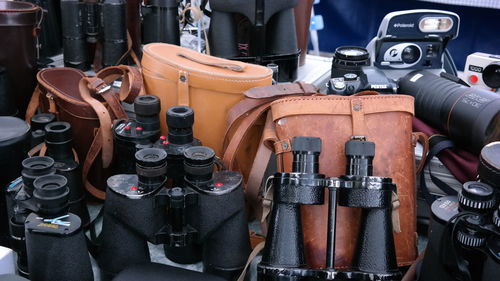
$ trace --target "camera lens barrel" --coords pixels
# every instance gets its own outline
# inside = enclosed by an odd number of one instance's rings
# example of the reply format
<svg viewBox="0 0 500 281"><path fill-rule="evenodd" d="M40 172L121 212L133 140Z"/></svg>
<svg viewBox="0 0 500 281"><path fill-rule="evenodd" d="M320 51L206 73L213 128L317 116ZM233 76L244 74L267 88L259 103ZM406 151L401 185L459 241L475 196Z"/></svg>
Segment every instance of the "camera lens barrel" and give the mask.
<svg viewBox="0 0 500 281"><path fill-rule="evenodd" d="M170 143L177 144L185 144L193 142L193 132L192 127L194 123L194 111L190 107L186 106L176 106L169 108L166 114L166 118L168 127L168 139Z"/></svg>
<svg viewBox="0 0 500 281"><path fill-rule="evenodd" d="M362 66L370 66L370 57L368 52L365 48L353 46L341 46L343 47L338 47L335 51L332 62L331 78L342 77L348 73L353 73L358 75L362 74Z"/></svg>
<svg viewBox="0 0 500 281"><path fill-rule="evenodd" d="M184 152L184 168L186 175L186 179L193 182L200 181L210 181L212 178L214 162L215 154L214 150L208 147L202 146L192 146L194 147L187 148Z"/></svg>
<svg viewBox="0 0 500 281"><path fill-rule="evenodd" d="M479 165L478 169L479 177L480 181L490 185L495 189L500 190L500 141L496 141L488 144L482 149L479 158Z"/></svg>
<svg viewBox="0 0 500 281"><path fill-rule="evenodd" d="M138 176L139 184L139 188L147 189L156 187L164 183L166 178L167 164L167 154L164 150L156 148L145 148L140 150L135 154L136 164L136 171Z"/></svg>
<svg viewBox="0 0 500 281"><path fill-rule="evenodd" d="M134 111L136 115L137 126L143 127L143 130L150 131L160 130L160 125L159 114L161 109L160 105L160 101L157 96L147 95L143 95L137 97L134 102Z"/></svg>
<svg viewBox="0 0 500 281"><path fill-rule="evenodd" d="M428 71L414 71L399 80L399 93L410 95L415 98L415 108L416 116L437 129L447 132L451 139L461 144L466 148L478 153L484 145L491 141L500 139L500 95L486 90L472 87L467 87L436 75Z"/></svg>
<svg viewBox="0 0 500 281"><path fill-rule="evenodd" d="M46 175L37 178L33 183L35 189L34 190L33 194L37 204L38 210L38 214L46 216L58 216L67 213L69 205L69 189L67 185L67 179L61 175Z"/></svg>

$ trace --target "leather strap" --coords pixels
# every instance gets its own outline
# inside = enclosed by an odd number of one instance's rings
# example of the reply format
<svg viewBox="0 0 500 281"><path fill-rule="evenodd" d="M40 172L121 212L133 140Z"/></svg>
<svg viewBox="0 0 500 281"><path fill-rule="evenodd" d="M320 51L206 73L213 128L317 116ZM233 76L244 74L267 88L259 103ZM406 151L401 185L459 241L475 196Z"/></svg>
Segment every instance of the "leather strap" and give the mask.
<svg viewBox="0 0 500 281"><path fill-rule="evenodd" d="M88 177L90 170L97 158L102 149L102 142L100 141L102 138L102 130L98 128L97 134L96 134L88 152L87 153L84 164L82 170L82 177L84 184L85 189L96 198L103 200L105 199L105 192L99 189L92 185L88 179Z"/></svg>
<svg viewBox="0 0 500 281"><path fill-rule="evenodd" d="M428 136L421 132L412 132L413 136L416 140L416 141L420 142L423 148L422 157L421 155L421 160L416 170L416 174L417 174L421 173L425 166L429 150L429 141Z"/></svg>
<svg viewBox="0 0 500 281"><path fill-rule="evenodd" d="M190 106L189 87L189 75L187 71L179 70L178 75L178 100L177 104L179 105L186 106Z"/></svg>
<svg viewBox="0 0 500 281"><path fill-rule="evenodd" d="M111 87L105 83L102 79L95 77L87 77L81 79L79 83L79 89L81 97L94 109L99 119L101 135L100 136L100 145L102 148L102 160L103 168L108 168L111 163L113 155L113 138L111 130L112 122L110 115L106 107L99 101L91 96L90 90L94 90L97 93L104 91L111 91ZM94 139L93 145L96 141Z"/></svg>
<svg viewBox="0 0 500 281"><path fill-rule="evenodd" d="M238 278L237 281L244 281L245 279L246 274L247 270L251 263L259 253L263 250L265 246L265 242L259 242L261 243L257 244L250 254L248 258L244 268L242 272Z"/></svg>
<svg viewBox="0 0 500 281"><path fill-rule="evenodd" d="M40 94L41 92L39 87L38 84L35 88L27 108L25 116L25 122L29 124L33 115L35 115L37 108L38 110L39 104Z"/></svg>

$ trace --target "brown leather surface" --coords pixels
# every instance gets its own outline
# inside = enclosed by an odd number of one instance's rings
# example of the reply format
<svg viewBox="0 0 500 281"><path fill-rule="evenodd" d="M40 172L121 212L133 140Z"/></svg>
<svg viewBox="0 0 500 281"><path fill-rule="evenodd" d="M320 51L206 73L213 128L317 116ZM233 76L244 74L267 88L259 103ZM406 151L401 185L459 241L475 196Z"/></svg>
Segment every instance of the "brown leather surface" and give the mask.
<svg viewBox="0 0 500 281"><path fill-rule="evenodd" d="M352 136L354 131L365 136L376 144L376 154L374 160L374 175L378 176L391 177L396 184L400 201L401 233L394 233L398 265L410 265L417 256L416 239L416 204L414 146L412 132L413 98L408 96L392 95L345 97L334 96L294 97L281 99L273 103L271 109L276 129L276 134L279 140L288 140L295 136L306 136L321 137L323 145L320 160L320 172L330 177L344 175L346 163L344 153L344 144ZM310 266L316 268L325 267L327 223L327 204L318 206L303 206L302 214L307 261ZM351 265L359 224L359 210L339 206L338 212L335 262L339 269ZM285 171L290 171L292 158L290 150L277 154L279 168ZM356 107L362 114L352 117Z"/></svg>
<svg viewBox="0 0 500 281"><path fill-rule="evenodd" d="M199 53L195 51L173 45L160 43L153 43L145 46L142 61L142 68L146 93L160 97L162 109L160 115L163 135L167 133L166 120L166 112L168 108L177 105L187 105L193 108L195 113L194 136L199 139L205 145L213 148L218 156L222 156L222 152L225 128L226 115L230 108L244 98L243 92L251 88L272 84L272 71L266 67L218 58ZM242 69L242 72L214 66L219 64L235 65ZM259 135L255 135L255 142L258 142ZM184 56L195 58L195 61ZM177 55L183 53L184 57Z"/></svg>
<svg viewBox="0 0 500 281"><path fill-rule="evenodd" d="M0 1L0 36L3 42L0 52L0 65L6 68L7 77L12 89L12 94L15 100L19 112L18 116L24 116L26 108L36 84L36 41L37 25L41 15L39 7L31 3L26 2Z"/></svg>
<svg viewBox="0 0 500 281"><path fill-rule="evenodd" d="M301 52L299 60L299 65L301 66L305 64L305 60L307 52L307 48L309 36L309 28L310 24L311 12L314 0L300 0L295 8L294 7L295 22L297 38L297 44Z"/></svg>

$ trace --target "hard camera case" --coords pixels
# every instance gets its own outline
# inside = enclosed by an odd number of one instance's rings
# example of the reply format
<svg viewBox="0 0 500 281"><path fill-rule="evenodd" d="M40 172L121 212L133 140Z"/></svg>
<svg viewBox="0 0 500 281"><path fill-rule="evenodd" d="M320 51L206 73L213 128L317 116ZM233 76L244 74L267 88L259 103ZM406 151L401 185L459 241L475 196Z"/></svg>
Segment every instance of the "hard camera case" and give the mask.
<svg viewBox="0 0 500 281"><path fill-rule="evenodd" d="M178 105L190 106L195 111L194 137L199 139L204 145L213 148L218 156L221 156L226 119L226 115L230 108L244 98L243 92L251 88L272 84L272 70L262 66L227 60L199 53L195 51L174 45L159 43L153 43L145 46L142 61L142 68L146 93L160 97L162 110L160 114L162 133L166 134L167 130L166 121L166 112L168 108Z"/></svg>

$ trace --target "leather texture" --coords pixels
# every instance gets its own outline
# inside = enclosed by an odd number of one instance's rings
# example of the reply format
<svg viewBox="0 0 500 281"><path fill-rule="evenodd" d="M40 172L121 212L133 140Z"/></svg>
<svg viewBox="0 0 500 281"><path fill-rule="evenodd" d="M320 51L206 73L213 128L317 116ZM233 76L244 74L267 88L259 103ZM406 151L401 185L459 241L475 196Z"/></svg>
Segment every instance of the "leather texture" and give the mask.
<svg viewBox="0 0 500 281"><path fill-rule="evenodd" d="M146 92L159 97L161 101L161 127L163 135L167 133L166 118L166 112L168 108L178 105L190 106L195 111L194 137L199 138L204 145L213 148L218 156L222 155L226 115L232 106L244 99L243 91L259 86L272 85L272 71L266 67L223 59L198 53L198 52L174 45L159 43L145 45L142 60L142 68ZM256 144L259 136L255 136Z"/></svg>
<svg viewBox="0 0 500 281"><path fill-rule="evenodd" d="M370 95L368 96L352 96L348 97L336 96L292 97L278 100L272 103L271 110L275 131L268 131L266 138L267 145L273 148L277 156L278 170L291 172L292 160L290 141L294 136L320 137L323 143L320 158L320 172L330 177L336 177L345 174L346 161L344 154L344 144L352 135L365 136L376 144L376 154L374 160L374 176L391 177L396 184L400 205L399 209L401 233L394 233L398 265L410 265L417 256L415 169L414 147L416 140L412 133L413 97L399 95ZM327 224L327 204L317 206L303 206L302 216L307 262L314 268L325 267ZM351 266L359 225L360 209L338 207L335 265L340 269Z"/></svg>
<svg viewBox="0 0 500 281"><path fill-rule="evenodd" d="M52 68L41 70L37 75L38 85L34 92L26 114L26 120L29 120L38 108L43 112L50 112L56 115L58 120L69 122L73 128L73 135L74 146L79 159L85 159L82 166L82 178L86 189L94 196L100 199L104 199L106 186L104 181L110 176L108 167L111 165L113 157L113 138L111 130L114 120L128 118L120 103L122 101L130 103L143 91L142 76L137 68L121 65L106 68L97 73L95 77L87 77L82 71L72 68ZM122 79L122 84L118 93L110 87L116 79Z"/></svg>
<svg viewBox="0 0 500 281"><path fill-rule="evenodd" d="M36 48L36 38L42 15L41 8L29 2L0 1L0 36L4 42L0 51L0 65L6 68L6 73L12 89L12 94L15 99L17 107L19 111L19 116L24 116L25 111L36 84L35 78L37 53Z"/></svg>

